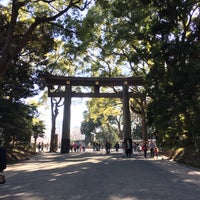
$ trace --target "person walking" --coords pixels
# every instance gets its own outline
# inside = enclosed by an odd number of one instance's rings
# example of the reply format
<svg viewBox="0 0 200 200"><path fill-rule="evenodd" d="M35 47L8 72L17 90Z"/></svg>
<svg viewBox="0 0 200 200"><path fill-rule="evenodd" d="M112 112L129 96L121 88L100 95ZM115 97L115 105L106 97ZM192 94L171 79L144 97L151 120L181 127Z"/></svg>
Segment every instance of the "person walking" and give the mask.
<svg viewBox="0 0 200 200"><path fill-rule="evenodd" d="M82 146L83 151L85 152L86 148L86 146L84 142L83 142L81 146Z"/></svg>
<svg viewBox="0 0 200 200"><path fill-rule="evenodd" d="M150 153L151 158L154 158L155 151L155 147L156 147L155 143L151 140L150 145L149 143Z"/></svg>
<svg viewBox="0 0 200 200"><path fill-rule="evenodd" d="M158 157L158 147L155 147L154 154L156 157L157 159Z"/></svg>
<svg viewBox="0 0 200 200"><path fill-rule="evenodd" d="M126 156L130 158L132 153L132 143L130 139L127 139L126 142Z"/></svg>
<svg viewBox="0 0 200 200"><path fill-rule="evenodd" d="M77 151L77 142L74 142L73 147L75 154Z"/></svg>
<svg viewBox="0 0 200 200"><path fill-rule="evenodd" d="M119 148L119 143L117 141L115 145L116 152L118 152Z"/></svg>
<svg viewBox="0 0 200 200"><path fill-rule="evenodd" d="M147 148L148 150L147 146L147 142L144 142L142 146L142 149L144 153L144 157L147 158Z"/></svg>
<svg viewBox="0 0 200 200"><path fill-rule="evenodd" d="M110 150L111 146L110 142L107 141L105 145L106 153L106 154L110 154Z"/></svg>
<svg viewBox="0 0 200 200"><path fill-rule="evenodd" d="M39 142L37 146L38 150L38 153L41 153L41 143Z"/></svg>

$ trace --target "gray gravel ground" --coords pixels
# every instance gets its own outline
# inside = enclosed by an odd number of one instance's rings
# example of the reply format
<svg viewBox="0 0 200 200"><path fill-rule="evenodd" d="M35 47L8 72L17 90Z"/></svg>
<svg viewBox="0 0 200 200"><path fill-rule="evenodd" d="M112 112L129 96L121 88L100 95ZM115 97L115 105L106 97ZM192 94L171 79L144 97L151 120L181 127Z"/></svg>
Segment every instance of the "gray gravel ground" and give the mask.
<svg viewBox="0 0 200 200"><path fill-rule="evenodd" d="M170 161L163 157L156 159L144 159L142 154L136 152L132 158L123 158L120 153L113 152L109 155L105 155L104 151L95 152L88 150L85 152L68 154L44 153L30 160L8 166L5 172L7 181L5 185L0 185L0 199L11 200L162 200L196 200L200 199L200 172L198 169L179 164L175 162Z"/></svg>

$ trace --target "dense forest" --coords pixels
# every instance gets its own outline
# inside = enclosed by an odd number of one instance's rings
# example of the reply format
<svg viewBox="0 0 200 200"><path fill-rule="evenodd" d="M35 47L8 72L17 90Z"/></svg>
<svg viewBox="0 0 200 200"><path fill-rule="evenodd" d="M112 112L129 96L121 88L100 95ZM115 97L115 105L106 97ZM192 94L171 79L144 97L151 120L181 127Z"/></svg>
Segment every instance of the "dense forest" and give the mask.
<svg viewBox="0 0 200 200"><path fill-rule="evenodd" d="M41 74L49 74L61 76L106 77L129 77L140 76L144 77L145 87L132 87L131 92L141 92L146 94L146 99L130 99L130 105L132 129L132 137L139 140L146 134L157 139L160 144L170 146L193 146L197 152L200 147L200 134L199 130L200 118L200 2L196 0L77 0L13 0L6 3L0 2L0 123L0 136L5 145L12 148L18 145L29 143L31 135L35 138L44 134L45 127L37 108L47 100L47 89L44 82L41 78ZM120 99L92 99L87 102L87 109L84 113L84 120L81 126L81 131L86 137L88 141L92 140L92 133L96 133L96 139L102 142L108 138L114 142L123 138L122 119L122 103ZM58 108L62 103L62 99L52 98L52 137L55 132L55 123L58 112ZM39 102L28 102L25 100L40 93L44 93ZM79 91L89 89L78 87L74 89ZM121 88L112 88L112 91L118 92Z"/></svg>

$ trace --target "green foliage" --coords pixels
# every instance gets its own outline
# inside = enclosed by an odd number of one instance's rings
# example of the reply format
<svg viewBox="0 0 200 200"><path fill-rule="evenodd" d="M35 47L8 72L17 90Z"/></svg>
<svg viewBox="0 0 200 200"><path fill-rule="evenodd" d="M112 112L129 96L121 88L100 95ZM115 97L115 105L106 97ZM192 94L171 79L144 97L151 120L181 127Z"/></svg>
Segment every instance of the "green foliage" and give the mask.
<svg viewBox="0 0 200 200"><path fill-rule="evenodd" d="M2 54L0 58L0 69L9 64L11 71L7 71L6 78L0 84L0 95L2 99L6 99L19 104L22 98L26 98L37 93L34 86L38 83L36 79L38 71L35 69L45 70L51 73L69 75L73 75L78 72L82 75L104 77L117 77L141 75L145 77L146 81L145 87L148 97L148 105L147 114L149 126L153 127L159 132L158 139L169 144L175 144L177 139L183 137L199 148L200 97L200 48L199 44L200 36L200 20L199 13L200 3L196 0L188 1L178 0L166 1L160 0L156 1L122 0L102 0L95 3L84 16L80 16L80 10L84 10L88 3L84 4L80 1L51 1L51 5L56 9L50 9L48 2L44 1L36 2L19 2L18 7L13 7L14 11L19 11L18 18L13 19L16 23L10 24L10 7L4 8L0 16L0 50ZM82 128L83 133L88 135L98 127L95 123L100 122L101 129L98 134L109 133L113 141L119 131L118 124L121 112L117 107L119 101L100 99L88 102L89 113L85 118ZM146 102L142 100L131 100L131 110L145 117ZM69 2L73 2L70 8L64 12ZM133 92L145 90L140 88L133 88ZM60 15L56 15L58 10L63 11ZM112 87L114 92L120 89ZM11 30L12 34L6 34ZM4 62L6 57L8 61Z"/></svg>
<svg viewBox="0 0 200 200"><path fill-rule="evenodd" d="M135 128L133 128L133 139L137 139L141 140L142 138L142 133L141 129L142 129L141 125L138 124L138 126L137 124Z"/></svg>
<svg viewBox="0 0 200 200"><path fill-rule="evenodd" d="M152 57L154 62L147 77L147 80L149 84L148 91L153 100L148 106L148 115L149 123L154 125L157 129L161 138L165 141L168 137L168 143L175 144L178 136L178 138L186 135L186 139L195 144L199 140L198 136L199 132L198 128L200 111L199 102L200 73L199 56L198 51L199 53L199 21L198 17L199 13L196 9L200 6L197 1L173 1L165 3L161 1L157 1L158 5L153 5L152 7L157 10L158 14L154 19L152 24L151 33L157 39L155 47L151 47Z"/></svg>
<svg viewBox="0 0 200 200"><path fill-rule="evenodd" d="M27 1L22 2L14 1L5 7L1 6L0 21L0 32L2 33L0 36L0 77L4 76L0 81L0 90L1 106L0 113L1 119L4 123L0 125L2 131L2 135L6 140L7 143L23 140L30 141L30 135L33 134L34 136L43 135L44 125L42 121L36 122L32 120L39 116L35 109L30 109L30 113L27 113L30 107L24 103L24 99L38 94L39 89L43 89L38 75L40 71L47 71L55 73L71 75L75 73L76 67L72 67L72 60L74 60L74 44L71 39L75 36L76 26L78 26L80 18L80 10L84 10L88 4L88 2L76 1L53 1L49 2L43 1ZM15 121L20 120L20 123L16 123L12 120L11 111L5 114L3 109L7 110L7 100L15 113L14 117ZM27 115L27 121L20 119L23 115L20 111ZM16 127L18 124L22 128ZM6 116L8 113L11 116ZM13 131L15 127L16 131Z"/></svg>
<svg viewBox="0 0 200 200"><path fill-rule="evenodd" d="M80 13L91 3L88 0L84 1L60 1L54 0L50 1L40 1L16 1L10 2L8 6L1 6L0 21L2 22L0 27L2 34L0 38L0 43L2 44L0 47L1 56L0 57L0 77L3 78L6 74L7 70L10 68L10 64L17 58L18 60L22 59L23 61L32 62L33 65L43 67L46 65L47 60L46 53L51 52L55 44L54 38L60 38L67 43L71 41L74 44L73 40L76 41L75 34L80 22L81 18Z"/></svg>
<svg viewBox="0 0 200 200"><path fill-rule="evenodd" d="M10 68L7 73L7 75L4 79L0 81L0 119L1 137L4 139L7 146L13 147L17 145L22 142L25 143L30 143L31 135L35 134L35 129L34 131L35 124L33 124L33 118L38 118L38 113L36 109L36 106L24 104L26 103L22 100L35 95L39 92L39 87L38 89L34 88L37 83L38 85L37 74L28 63L21 61L16 61L16 63L13 63L13 69ZM44 124L42 128L44 130Z"/></svg>
<svg viewBox="0 0 200 200"><path fill-rule="evenodd" d="M6 146L10 146L13 147L20 141L26 142L30 142L30 138L32 134L32 118L35 111L35 108L31 107L32 106L25 105L19 102L13 102L9 100L1 98L0 105L0 118L1 136L5 142Z"/></svg>
<svg viewBox="0 0 200 200"><path fill-rule="evenodd" d="M16 63L13 63L13 69L9 69L7 73L7 75L4 79L0 81L0 96L9 98L12 101L18 101L23 98L24 99L28 98L26 97L31 97L37 94L38 94L39 90L35 88L35 84L38 84L37 74L28 63L24 63L23 61L16 61Z"/></svg>
<svg viewBox="0 0 200 200"><path fill-rule="evenodd" d="M148 124L159 131L158 138L168 143L176 143L177 138L184 136L191 142L198 146L199 142L199 132L198 128L200 111L199 102L200 75L199 56L199 38L200 23L199 12L200 5L198 0L188 1L136 1L117 1L119 0L106 1L102 0L97 2L96 4L90 11L84 22L85 27L88 27L86 35L92 34L94 36L87 39L89 40L84 39L83 44L87 44L89 48L93 50L90 58L87 62L92 60L91 69L94 75L105 75L101 69L106 69L112 59L116 61L112 62L119 68L124 69L120 71L123 73L127 70L129 75L143 75L146 79L146 88L149 99L148 112ZM145 105L142 105L140 101L131 101L131 108L137 108L137 113L141 112L145 109ZM109 67L111 73L106 73L114 77L113 70L114 68ZM116 73L115 76L119 75L121 73ZM105 64L99 60L104 60ZM94 109L95 106L91 105Z"/></svg>
<svg viewBox="0 0 200 200"><path fill-rule="evenodd" d="M101 119L101 122L104 123L108 122L108 121L112 122L114 121L114 117L120 115L121 113L121 102L118 101L120 100L113 99L99 98L95 98L90 101L88 101L88 105L90 116L90 117L96 121L97 120Z"/></svg>
<svg viewBox="0 0 200 200"><path fill-rule="evenodd" d="M89 116L87 112L85 112L84 115L84 120L81 124L80 130L81 132L81 134L85 135L85 140L87 144L90 143L94 142L91 140L95 139L93 137L93 135L96 130L96 127L97 129L100 125L100 123L97 119L96 122L91 118Z"/></svg>
<svg viewBox="0 0 200 200"><path fill-rule="evenodd" d="M121 104L115 99L96 98L89 101L88 100L87 104L89 112L84 114L84 120L81 125L81 133L86 135L86 141L88 137L90 142L93 142L90 140L95 139L91 136L95 133L95 138L98 143L103 144L108 140L114 144L117 141L122 138L120 126L121 121L120 120L121 108Z"/></svg>
<svg viewBox="0 0 200 200"><path fill-rule="evenodd" d="M34 133L32 134L34 138L43 137L44 137L44 132L45 126L43 121L37 119L33 119L32 132Z"/></svg>

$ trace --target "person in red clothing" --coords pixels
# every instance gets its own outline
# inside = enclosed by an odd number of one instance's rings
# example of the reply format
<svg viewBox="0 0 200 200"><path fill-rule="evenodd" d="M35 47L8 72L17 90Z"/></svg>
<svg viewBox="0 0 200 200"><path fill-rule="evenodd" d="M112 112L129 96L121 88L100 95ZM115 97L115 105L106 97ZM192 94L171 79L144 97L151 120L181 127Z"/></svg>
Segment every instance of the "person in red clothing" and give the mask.
<svg viewBox="0 0 200 200"><path fill-rule="evenodd" d="M147 153L148 147L147 146L147 142L144 142L142 146L142 149L144 153L144 157L146 158L147 157Z"/></svg>
<svg viewBox="0 0 200 200"><path fill-rule="evenodd" d="M158 148L156 147L155 146L154 154L158 159Z"/></svg>

